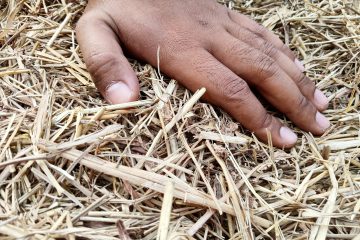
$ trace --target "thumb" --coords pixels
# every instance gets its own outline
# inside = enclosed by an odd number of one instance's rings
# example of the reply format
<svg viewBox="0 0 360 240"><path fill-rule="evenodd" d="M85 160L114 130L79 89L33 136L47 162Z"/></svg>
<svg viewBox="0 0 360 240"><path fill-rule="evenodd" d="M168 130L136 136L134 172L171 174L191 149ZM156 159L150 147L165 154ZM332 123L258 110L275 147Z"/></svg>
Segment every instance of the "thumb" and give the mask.
<svg viewBox="0 0 360 240"><path fill-rule="evenodd" d="M124 55L119 43L118 38L110 26L104 20L99 17L100 13L87 13L82 16L77 25L76 30L77 37L84 59L86 65L91 75L96 86L105 99L109 102L113 104L123 103L137 100L139 96L139 83L135 73Z"/></svg>

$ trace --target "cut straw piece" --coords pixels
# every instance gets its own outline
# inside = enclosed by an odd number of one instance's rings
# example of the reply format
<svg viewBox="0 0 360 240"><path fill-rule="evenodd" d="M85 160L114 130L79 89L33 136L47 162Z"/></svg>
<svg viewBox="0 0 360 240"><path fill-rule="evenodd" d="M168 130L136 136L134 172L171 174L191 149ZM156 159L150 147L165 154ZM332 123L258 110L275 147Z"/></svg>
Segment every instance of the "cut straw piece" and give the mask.
<svg viewBox="0 0 360 240"><path fill-rule="evenodd" d="M12 225L9 224L5 225L1 225L1 222L0 225L0 233L6 236L12 237L18 239L20 239L27 235L27 232L26 232L19 227Z"/></svg>
<svg viewBox="0 0 360 240"><path fill-rule="evenodd" d="M360 234L358 234L358 235L352 238L352 240L360 240ZM329 234L328 237L330 237Z"/></svg>
<svg viewBox="0 0 360 240"><path fill-rule="evenodd" d="M81 145L86 144L90 144L95 142L102 138L111 134L115 134L124 127L122 126L124 125L115 125L117 124L108 126L101 130L97 132L82 136L73 141L65 143L59 144L54 145L56 146L48 146L47 148L51 151L59 151Z"/></svg>
<svg viewBox="0 0 360 240"><path fill-rule="evenodd" d="M215 203L220 214L221 216L222 214L222 212L215 194L210 184L202 170L201 166L198 162L187 142L187 141L183 135L180 136L181 141L185 147L185 148L193 161L197 170L206 186L209 193L212 197Z"/></svg>
<svg viewBox="0 0 360 240"><path fill-rule="evenodd" d="M189 112L197 101L205 94L206 90L207 89L203 88L194 93L194 94L184 105L178 112L175 117L171 119L171 121L166 125L164 130L160 130L152 142L152 143L146 154L146 156L151 156L151 155L155 148L158 142L164 133L168 133L181 118L185 116L185 114ZM136 166L136 168L141 168L144 162L140 161Z"/></svg>
<svg viewBox="0 0 360 240"><path fill-rule="evenodd" d="M230 199L234 208L235 215L238 222L237 223L242 231L243 235L244 233L244 238L249 239L250 239L250 237L249 230L244 230L247 226L244 214L244 212L241 205L241 200L239 191L236 187L231 175L230 174L226 165L223 160L219 157L218 156L208 140L206 140L206 145L218 163L221 167L228 185L230 195Z"/></svg>
<svg viewBox="0 0 360 240"><path fill-rule="evenodd" d="M77 64L72 61L71 61L65 57L57 51L55 49L46 46L45 48L51 53L57 57L62 60L68 65L78 72L80 73L88 79L91 79L91 77L89 73L85 71Z"/></svg>
<svg viewBox="0 0 360 240"><path fill-rule="evenodd" d="M91 108L81 109L81 110L83 114L93 114L105 109L105 111L111 111L123 109L138 107L154 104L152 100L144 100L142 101L138 101L126 103L116 104L105 106ZM53 118L52 121L55 124L62 121L62 119L63 119L74 112L76 112L76 110L66 110L61 113Z"/></svg>
<svg viewBox="0 0 360 240"><path fill-rule="evenodd" d="M71 68L66 68L66 70L67 70L78 80L79 80L80 83L86 86L91 86L92 84L93 83L83 77L74 70Z"/></svg>
<svg viewBox="0 0 360 240"><path fill-rule="evenodd" d="M360 199L358 199L356 204L354 208L354 213L360 212ZM356 216L356 214L353 214L351 217L351 221L355 221L354 220Z"/></svg>
<svg viewBox="0 0 360 240"><path fill-rule="evenodd" d="M32 72L28 69L19 69L15 70L1 71L0 72L0 77L2 77L10 75L14 75L26 73L28 73Z"/></svg>
<svg viewBox="0 0 360 240"><path fill-rule="evenodd" d="M173 203L174 187L174 183L170 181L166 184L163 200L160 217L158 231L156 239L159 240L167 240L168 238L169 229L170 217Z"/></svg>
<svg viewBox="0 0 360 240"><path fill-rule="evenodd" d="M209 209L202 217L198 219L198 221L186 232L191 236L192 236L202 228L205 223L209 220L216 211L212 209ZM257 216L253 214L252 217L254 222L255 222L262 227L267 228L271 227L272 226L272 222L263 218ZM247 172L247 178L254 174L261 166L262 165L258 165L256 168L252 169L252 171ZM218 201L223 201L227 200L229 195L230 195L230 192L228 192ZM244 182L242 179L241 181L236 184L236 188L240 189Z"/></svg>
<svg viewBox="0 0 360 240"><path fill-rule="evenodd" d="M164 194L165 189L165 185L170 179L167 177L154 173L135 168L131 168L124 166L116 166L116 163L106 162L99 158L90 154L86 154L79 162L81 164L96 171L125 180L132 184L145 187ZM185 202L199 205L205 207L218 208L210 196L190 187L185 188L182 184L181 187L175 186L174 195L177 198L181 199ZM72 149L60 153L59 155L71 161L76 161L84 153L78 150ZM219 203L222 211L232 215L234 215L234 210L230 205L223 203ZM47 147L39 145L40 148L46 151Z"/></svg>
<svg viewBox="0 0 360 240"><path fill-rule="evenodd" d="M104 195L100 198L99 198L91 204L82 210L74 217L71 220L73 224L80 220L80 216L81 217L85 215L90 211L96 208L100 205L104 203L104 202L108 200L109 196L108 195Z"/></svg>
<svg viewBox="0 0 360 240"><path fill-rule="evenodd" d="M176 82L175 80L171 80L167 87L165 91L159 99L161 99L160 100L156 107L158 111L164 108L164 107L169 100L176 86Z"/></svg>
<svg viewBox="0 0 360 240"><path fill-rule="evenodd" d="M328 171L333 187L330 192L327 202L323 208L321 215L317 220L315 226L313 226L309 239L312 240L324 240L326 239L330 221L331 221L331 215L334 211L336 207L336 202L338 191L338 183L332 165L330 165L326 163L324 163Z"/></svg>
<svg viewBox="0 0 360 240"><path fill-rule="evenodd" d="M188 235L190 236L194 236L206 223L209 219L215 212L215 210L211 209L210 210L206 210L208 211L200 218L198 220L195 224L191 226L191 227L187 232Z"/></svg>
<svg viewBox="0 0 360 240"><path fill-rule="evenodd" d="M65 191L60 185L47 166L45 162L36 160L36 162L40 167L44 173L45 173L48 178L48 181L52 184L50 185L54 186L58 193L58 195L60 195L64 193Z"/></svg>
<svg viewBox="0 0 360 240"><path fill-rule="evenodd" d="M69 229L73 228L73 224L71 220L70 214L67 210L66 213L67 211L66 220L66 224ZM68 240L74 240L76 239L74 235L75 234L71 234L71 233L66 236L70 239Z"/></svg>
<svg viewBox="0 0 360 240"><path fill-rule="evenodd" d="M49 231L53 231L55 230L62 224L68 213L69 212L64 211L52 226L49 230ZM49 239L49 236L48 235L44 237L43 240L45 240Z"/></svg>
<svg viewBox="0 0 360 240"><path fill-rule="evenodd" d="M5 131L5 133L1 138L0 145L0 149L2 149L2 146L6 139L8 135L11 131L12 130L12 126L16 118L16 114L14 114L16 113L12 114L8 121L8 125ZM1 153L0 155L0 163L1 161Z"/></svg>
<svg viewBox="0 0 360 240"><path fill-rule="evenodd" d="M301 198L302 200L303 195L306 191L309 184L309 182L314 172L314 170L313 170L311 171L310 171L308 175L307 175L299 186L296 190L293 198L298 201L300 201Z"/></svg>
<svg viewBox="0 0 360 240"><path fill-rule="evenodd" d="M155 170L155 171L152 172L157 172L157 169L161 169L162 168L167 167L186 173L190 175L193 175L193 171L172 163L167 160L159 159L151 157L147 157L142 155L132 154L125 154L122 156L130 157L135 159L147 161L157 163L158 165ZM183 156L181 155L176 155L173 157L178 158L180 158L175 156ZM1 168L1 163L0 165L0 170ZM171 157L170 160L172 159Z"/></svg>
<svg viewBox="0 0 360 240"><path fill-rule="evenodd" d="M32 173L33 173L37 176L42 179L46 182L50 184L52 186L56 188L57 187L53 184L58 182L54 181L50 181L46 175L44 174L39 170L35 168L31 168ZM81 202L72 194L69 192L65 190L60 186L59 185L60 189L59 190L57 189L58 193L60 190L61 194L62 194L66 195L69 199L79 206L82 206Z"/></svg>
<svg viewBox="0 0 360 240"><path fill-rule="evenodd" d="M210 132L206 132L202 131L197 137L197 138L207 140L217 141L222 142L228 143L239 144L243 145L248 143L249 142L248 139L244 138L245 137L232 136L228 136L216 133Z"/></svg>
<svg viewBox="0 0 360 240"><path fill-rule="evenodd" d="M68 118L67 122L62 126L50 140L52 142L56 141L61 135L69 126L72 122L75 114L75 112L72 112Z"/></svg>
<svg viewBox="0 0 360 240"><path fill-rule="evenodd" d="M13 132L10 137L9 137L7 141L2 149L2 151L0 153L0 162L2 162L5 155L5 151L7 150L11 143L13 139L16 135L20 127L26 116L27 112L27 110L20 119L19 121L13 130Z"/></svg>
<svg viewBox="0 0 360 240"><path fill-rule="evenodd" d="M336 151L349 149L356 148L360 148L360 140L351 140L349 141L332 141L324 142L324 143L320 145L320 149L325 148L323 147L328 146L332 151Z"/></svg>
<svg viewBox="0 0 360 240"><path fill-rule="evenodd" d="M68 23L72 16L72 14L68 14L63 21L56 30L52 37L50 39L47 43L46 45L47 47L51 47L56 39L59 35L63 29Z"/></svg>
<svg viewBox="0 0 360 240"><path fill-rule="evenodd" d="M205 94L206 90L205 88L202 88L197 91L194 94L184 105L179 111L174 118L172 118L170 122L165 126L165 132L168 133L180 119L184 117L193 107L200 99L204 94Z"/></svg>

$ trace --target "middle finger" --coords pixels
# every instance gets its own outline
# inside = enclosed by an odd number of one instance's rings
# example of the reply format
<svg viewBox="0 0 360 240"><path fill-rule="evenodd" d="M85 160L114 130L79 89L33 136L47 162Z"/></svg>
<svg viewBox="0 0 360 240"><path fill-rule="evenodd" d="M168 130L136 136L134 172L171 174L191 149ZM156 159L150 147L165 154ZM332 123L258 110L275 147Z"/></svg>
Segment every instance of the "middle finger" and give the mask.
<svg viewBox="0 0 360 240"><path fill-rule="evenodd" d="M309 131L317 135L322 134L330 125L329 121L320 113L312 102L302 94L295 82L288 75L271 56L275 58L278 53L277 49L268 49L266 53L262 52L239 40L225 32L217 35L212 40L210 51L217 59L239 76L246 80L250 85L255 86L266 99L274 106L289 117L297 126L306 131Z"/></svg>
<svg viewBox="0 0 360 240"><path fill-rule="evenodd" d="M314 83L307 77L303 73L299 68L284 52L278 49L275 45L249 30L235 25L237 24L228 24L227 31L233 36L243 42L264 53L269 53L274 55L268 57L274 58L279 65L282 69L297 85L302 94L309 100L321 111L325 110L328 105L328 101L325 95L321 91L317 89Z"/></svg>

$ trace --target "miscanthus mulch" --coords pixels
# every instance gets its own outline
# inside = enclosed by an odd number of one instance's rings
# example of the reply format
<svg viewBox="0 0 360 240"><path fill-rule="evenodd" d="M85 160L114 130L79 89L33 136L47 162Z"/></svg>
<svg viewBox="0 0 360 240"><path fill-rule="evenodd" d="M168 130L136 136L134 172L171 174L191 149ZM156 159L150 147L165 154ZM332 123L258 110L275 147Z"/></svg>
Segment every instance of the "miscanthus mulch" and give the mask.
<svg viewBox="0 0 360 240"><path fill-rule="evenodd" d="M0 227L0 239L191 239L360 239L360 145L359 130L360 12L360 1L331 0L321 1L250 1L226 2L227 6L249 15L280 35L304 62L308 76L324 91L331 101L329 109L325 113L332 123L332 127L321 137L315 137L296 128L300 140L294 149L284 151L261 143L250 133L216 107L199 101L206 89L191 93L150 66L132 61L141 83L141 98L138 102L108 106L100 96L93 84L84 64L75 37L74 26L85 5L86 1L55 0L1 0L0 5ZM280 113L272 112L291 125Z"/></svg>

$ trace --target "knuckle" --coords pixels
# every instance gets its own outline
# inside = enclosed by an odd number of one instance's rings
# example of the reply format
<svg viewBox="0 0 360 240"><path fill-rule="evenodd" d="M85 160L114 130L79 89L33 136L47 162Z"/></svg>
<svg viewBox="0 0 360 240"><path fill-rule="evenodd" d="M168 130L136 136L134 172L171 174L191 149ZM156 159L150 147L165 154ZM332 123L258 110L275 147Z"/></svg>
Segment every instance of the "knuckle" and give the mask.
<svg viewBox="0 0 360 240"><path fill-rule="evenodd" d="M223 85L223 97L228 101L236 101L240 102L244 99L247 99L247 96L252 92L245 81L237 77L228 77L230 78L225 78Z"/></svg>
<svg viewBox="0 0 360 240"><path fill-rule="evenodd" d="M282 44L280 48L280 52L281 51L286 55L292 60L296 59L295 58L295 57L294 53L290 50L288 46L284 44Z"/></svg>
<svg viewBox="0 0 360 240"><path fill-rule="evenodd" d="M297 82L297 85L301 88L303 88L307 86L311 83L309 79L305 75L301 73L297 79L296 84Z"/></svg>
<svg viewBox="0 0 360 240"><path fill-rule="evenodd" d="M282 112L286 115L290 117L305 117L310 114L307 113L312 113L317 110L316 109L310 102L306 97L301 94L295 100L291 101L284 111Z"/></svg>
<svg viewBox="0 0 360 240"><path fill-rule="evenodd" d="M237 26L233 28L234 29L229 28L228 33L231 34L232 34L241 40L245 41L249 39L249 34L245 34L243 33L250 32L246 29L241 27L241 26Z"/></svg>
<svg viewBox="0 0 360 240"><path fill-rule="evenodd" d="M274 119L273 116L267 113L266 113L263 118L262 118L260 123L259 125L259 129L267 129L271 127L273 120Z"/></svg>
<svg viewBox="0 0 360 240"><path fill-rule="evenodd" d="M258 66L257 67L258 74L265 77L265 81L267 79L271 79L276 75L277 75L279 71L279 67L274 60L267 56L263 56L262 54L256 61L254 66Z"/></svg>
<svg viewBox="0 0 360 240"><path fill-rule="evenodd" d="M263 26L259 24L255 30L256 33L262 37L265 37L268 31L268 29Z"/></svg>
<svg viewBox="0 0 360 240"><path fill-rule="evenodd" d="M277 53L278 51L274 45L270 42L266 41L265 40L262 46L262 51L268 56L272 58L276 58L277 57Z"/></svg>
<svg viewBox="0 0 360 240"><path fill-rule="evenodd" d="M115 54L102 52L101 53L97 52L93 52L87 59L86 64L89 71L93 77L94 83L97 85L101 81L114 69L119 65L119 63Z"/></svg>
<svg viewBox="0 0 360 240"><path fill-rule="evenodd" d="M192 65L194 66L195 72L203 76L207 79L208 83L212 85L211 90L214 96L218 98L213 101L220 103L241 102L247 99L251 93L251 91L247 83L242 79L232 72L218 64L216 61L213 61L213 57L209 55L209 56L198 57L197 59L192 60Z"/></svg>
<svg viewBox="0 0 360 240"><path fill-rule="evenodd" d="M254 50L254 49L245 46L239 42L238 43L237 41L232 44L231 44L227 47L226 52L227 55L244 56L251 56L253 54Z"/></svg>
<svg viewBox="0 0 360 240"><path fill-rule="evenodd" d="M301 94L297 101L295 105L295 109L294 107L293 109L295 113L299 112L303 112L305 108L306 109L309 105L309 101L302 95Z"/></svg>
<svg viewBox="0 0 360 240"><path fill-rule="evenodd" d="M242 34L241 38L247 43L252 46L253 46L257 49L261 50L261 51L265 52L264 50L268 49L268 42L266 41L260 36L246 29L245 28L245 32L241 33ZM263 47L266 46L265 48Z"/></svg>

